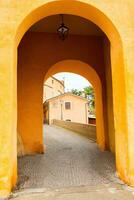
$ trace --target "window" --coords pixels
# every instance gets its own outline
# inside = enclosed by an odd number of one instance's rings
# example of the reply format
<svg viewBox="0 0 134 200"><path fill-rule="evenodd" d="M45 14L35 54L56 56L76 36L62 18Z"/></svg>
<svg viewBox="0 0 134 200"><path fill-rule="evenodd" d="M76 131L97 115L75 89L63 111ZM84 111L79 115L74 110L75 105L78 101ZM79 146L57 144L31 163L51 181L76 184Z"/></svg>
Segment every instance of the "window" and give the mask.
<svg viewBox="0 0 134 200"><path fill-rule="evenodd" d="M65 109L67 110L71 109L71 102L65 102Z"/></svg>

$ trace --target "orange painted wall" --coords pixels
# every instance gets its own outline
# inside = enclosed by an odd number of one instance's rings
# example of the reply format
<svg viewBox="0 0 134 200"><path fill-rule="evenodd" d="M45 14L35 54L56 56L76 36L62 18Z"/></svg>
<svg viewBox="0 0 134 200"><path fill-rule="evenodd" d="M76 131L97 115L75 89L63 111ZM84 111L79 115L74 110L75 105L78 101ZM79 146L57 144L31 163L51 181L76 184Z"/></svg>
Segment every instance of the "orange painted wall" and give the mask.
<svg viewBox="0 0 134 200"><path fill-rule="evenodd" d="M107 116L107 128L109 135L109 147L111 151L111 152L115 153L115 132L114 121L113 104L113 87L112 82L111 67L110 50L110 43L108 39L106 37L104 40L104 52L105 64L106 68L105 66L106 82L106 100Z"/></svg>
<svg viewBox="0 0 134 200"><path fill-rule="evenodd" d="M68 39L64 41L60 41L56 34L41 33L33 32L27 32L20 44L18 51L18 132L21 136L23 141L26 153L43 152L42 127L43 120L42 113L42 91L43 81L46 73L50 67L59 61L67 59L71 59L80 60L88 64L93 67L98 74L101 80L103 89L103 101L105 106L106 104L106 91L105 68L103 46L103 37L92 36L88 36L70 35ZM104 105L104 112L107 116L107 111ZM108 144L108 135L106 144ZM107 130L104 131L107 133Z"/></svg>

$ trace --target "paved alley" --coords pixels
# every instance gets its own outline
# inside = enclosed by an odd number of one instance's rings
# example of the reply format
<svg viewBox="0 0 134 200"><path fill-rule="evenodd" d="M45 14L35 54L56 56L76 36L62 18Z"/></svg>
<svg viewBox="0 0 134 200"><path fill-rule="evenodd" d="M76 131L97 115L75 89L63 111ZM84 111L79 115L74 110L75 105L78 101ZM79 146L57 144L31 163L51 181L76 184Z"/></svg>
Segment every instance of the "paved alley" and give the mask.
<svg viewBox="0 0 134 200"><path fill-rule="evenodd" d="M44 125L44 143L46 147L46 153L41 155L27 156L20 158L18 162L19 174L19 180L18 185L16 189L10 197L16 200L68 200L72 199L83 200L89 200L90 198L93 200L121 200L119 199L126 200L126 199L133 200L134 198L134 188L127 186L120 181L116 176L115 169L115 164L114 155L107 151L102 152L98 149L97 145L94 141L90 140L71 131L59 127Z"/></svg>
<svg viewBox="0 0 134 200"><path fill-rule="evenodd" d="M44 143L46 147L46 151L45 154L29 156L25 156L19 159L18 165L19 167L19 179L18 188L22 189L23 188L55 188L75 186L93 185L108 184L106 183L116 182L117 180L115 172L115 164L114 155L107 151L103 152L100 151L95 142L90 140L71 131L59 127L44 125Z"/></svg>

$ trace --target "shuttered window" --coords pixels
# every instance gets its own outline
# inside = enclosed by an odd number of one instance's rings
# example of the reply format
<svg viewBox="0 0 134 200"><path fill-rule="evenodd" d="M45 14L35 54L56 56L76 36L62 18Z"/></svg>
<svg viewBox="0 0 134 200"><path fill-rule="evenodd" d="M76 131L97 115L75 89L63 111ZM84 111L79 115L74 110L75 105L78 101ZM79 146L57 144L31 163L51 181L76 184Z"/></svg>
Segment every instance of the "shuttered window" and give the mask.
<svg viewBox="0 0 134 200"><path fill-rule="evenodd" d="M65 109L67 110L71 109L71 102L65 102Z"/></svg>

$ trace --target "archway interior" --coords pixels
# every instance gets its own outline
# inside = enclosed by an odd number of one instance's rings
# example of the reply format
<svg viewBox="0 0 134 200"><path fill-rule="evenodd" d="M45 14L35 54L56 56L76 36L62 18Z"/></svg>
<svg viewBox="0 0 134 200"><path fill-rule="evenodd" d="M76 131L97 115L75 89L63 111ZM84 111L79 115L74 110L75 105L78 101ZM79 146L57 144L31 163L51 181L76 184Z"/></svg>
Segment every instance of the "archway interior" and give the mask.
<svg viewBox="0 0 134 200"><path fill-rule="evenodd" d="M43 89L42 87L44 79L51 67L62 60L77 60L89 64L97 74L100 80L103 106L102 106L104 126L105 138L101 147L103 149L107 148L114 152L114 131L113 114L111 70L110 55L110 43L103 31L92 22L81 17L70 15L64 15L64 23L70 28L69 37L64 42L59 39L57 35L57 29L60 24L60 19L59 15L54 15L45 18L35 24L27 31L19 45L18 52L18 140L21 147L22 154L30 154L44 152L43 142L42 125L43 118L42 111L42 105ZM81 71L85 77L88 75L84 67ZM79 72L76 66L72 66L79 75ZM95 85L97 91L97 82Z"/></svg>

